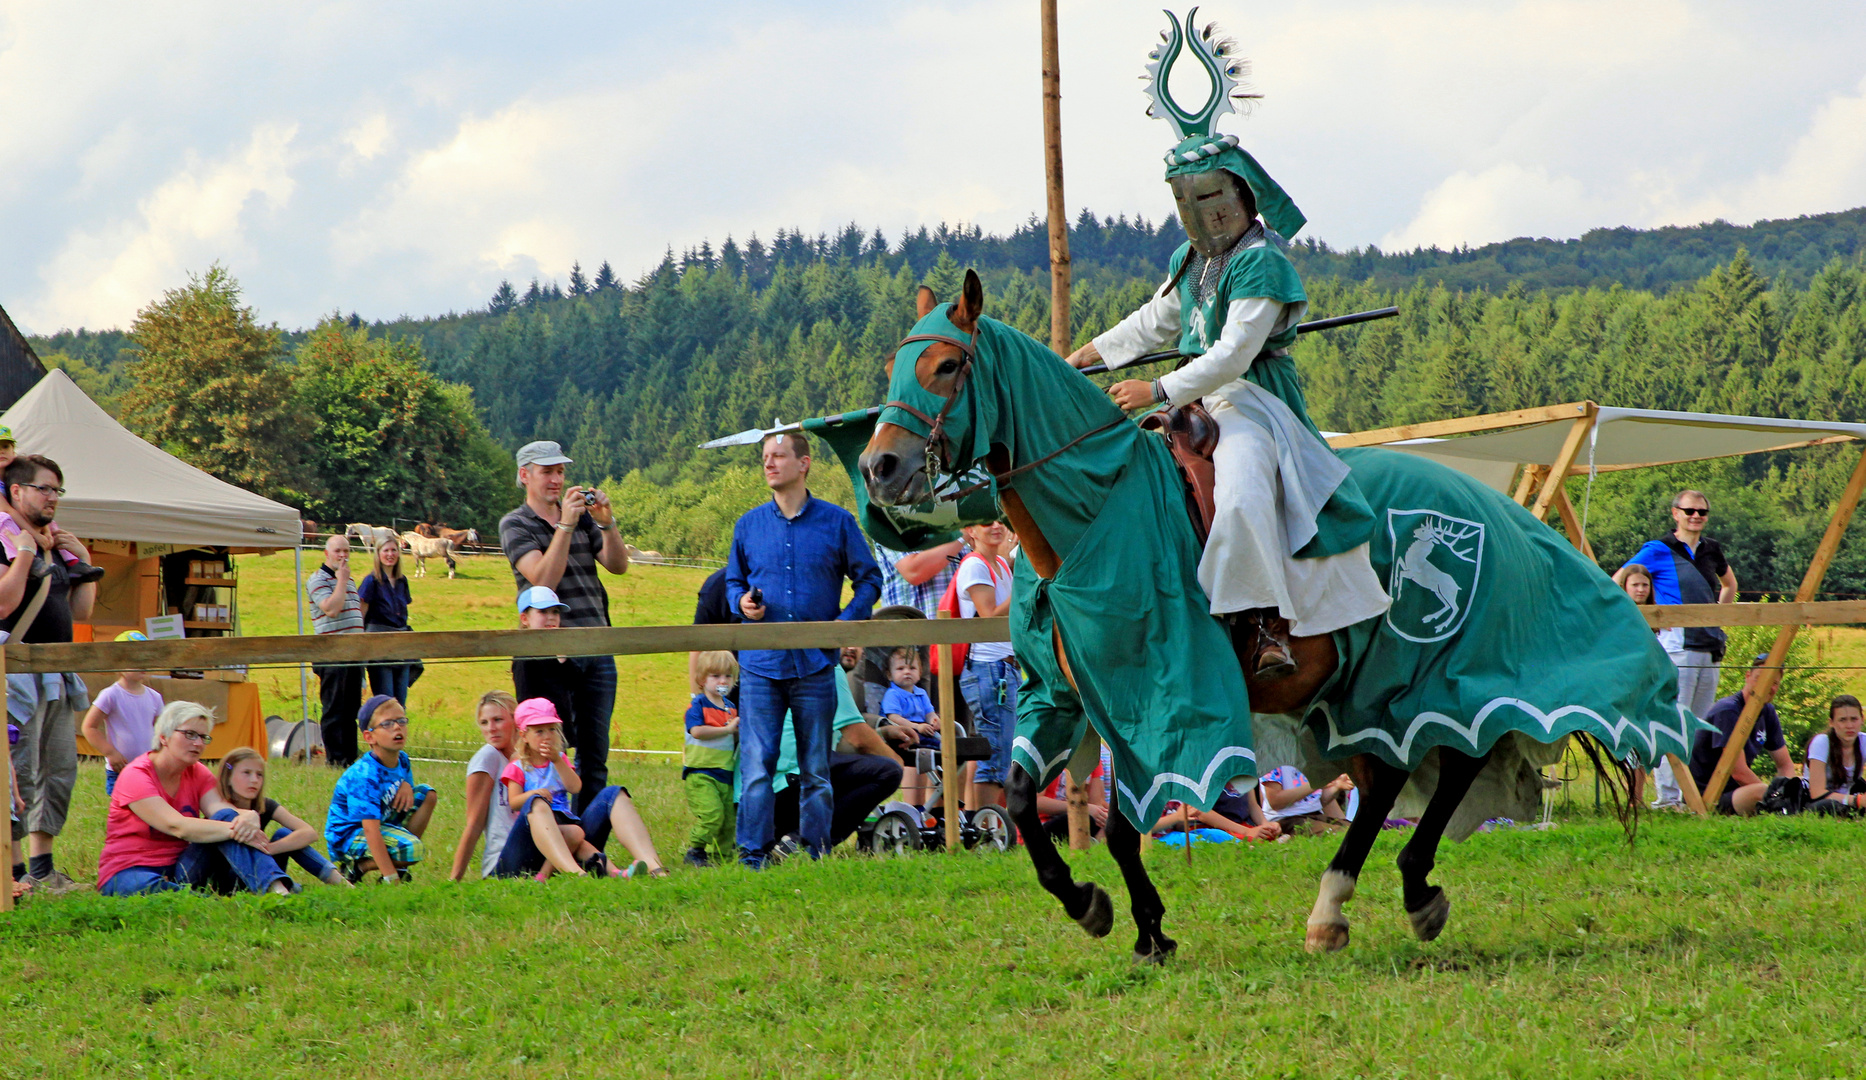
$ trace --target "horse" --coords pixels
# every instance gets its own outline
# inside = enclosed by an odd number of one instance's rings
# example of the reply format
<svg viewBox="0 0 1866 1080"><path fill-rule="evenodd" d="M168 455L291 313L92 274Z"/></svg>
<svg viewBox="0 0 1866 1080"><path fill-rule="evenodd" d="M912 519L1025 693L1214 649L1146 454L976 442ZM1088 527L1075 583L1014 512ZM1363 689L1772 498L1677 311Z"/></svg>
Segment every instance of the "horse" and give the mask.
<svg viewBox="0 0 1866 1080"><path fill-rule="evenodd" d="M436 538L442 535L440 526L423 522L415 525L414 532L421 536L429 538Z"/></svg>
<svg viewBox="0 0 1866 1080"><path fill-rule="evenodd" d="M346 527L344 535L360 542L372 553L383 544L396 542L396 536L394 531L386 527L372 526L365 523L351 523Z"/></svg>
<svg viewBox="0 0 1866 1080"><path fill-rule="evenodd" d="M456 549L462 549L469 545L477 548L480 544L480 537L475 529L455 529L439 526L432 535L436 538L445 539L451 542Z"/></svg>
<svg viewBox="0 0 1866 1080"><path fill-rule="evenodd" d="M959 301L938 312L930 290L918 293L916 325L890 362L890 399L853 466L866 499L865 522L960 495L938 482L982 467L1022 545L1011 620L1018 653L1040 691L1019 701L1019 725L1006 800L1043 886L1090 936L1113 930L1113 903L1100 885L1076 881L1039 822L1034 797L1072 751L1044 734L1054 720L1072 737L1085 730L1078 761L1098 734L1115 753L1120 812L1109 815L1105 839L1129 889L1137 960L1162 963L1178 946L1163 931L1164 904L1140 860L1140 823L1169 784L1209 806L1224 775L1254 780L1249 714L1302 714L1324 758L1349 757L1360 791L1360 808L1323 877L1304 934L1309 951L1346 948L1350 929L1344 911L1377 834L1409 779L1431 793L1398 861L1404 905L1413 935L1430 942L1444 930L1451 906L1442 888L1429 881L1439 843L1480 771L1489 767L1534 786L1524 746L1561 745L1571 733L1598 738L1612 754L1609 769L1682 751L1699 725L1684 713L1644 620L1604 574L1510 500L1434 462L1381 449L1342 452L1388 531L1369 544L1394 580L1393 533L1420 516L1435 544L1494 545L1503 566L1482 566L1492 586L1478 605L1470 594L1456 621L1401 608L1334 634L1292 639L1296 671L1279 678L1243 676L1249 640L1218 644L1230 657L1210 656L1212 619L1193 573L1200 552L1184 512L1184 488L1162 444L1127 421L1099 389L1026 334L983 316L984 293L976 273L966 272ZM1197 775L1158 764L1189 731L1185 715L1148 709L1144 683L1157 665L1193 648L1206 649L1207 685L1240 676L1249 700L1225 720L1237 734ZM1142 608L1186 587L1201 610L1177 624L1198 642L1162 635ZM1084 570L1121 558L1141 586L1114 597L1083 586ZM1467 686L1446 673L1488 663L1487 700L1466 701ZM1484 657L1489 637L1522 642L1549 655ZM1626 682L1580 702L1605 665ZM1164 510L1155 518L1122 502L1137 490ZM1109 689L1109 666L1125 667L1126 706ZM1120 544L1121 529L1143 527L1158 544ZM1420 581L1431 554L1416 547L1408 580ZM1592 667L1588 681L1557 673L1564 662ZM1460 636L1475 608L1483 609L1481 632ZM1550 638L1564 631L1578 639L1565 652ZM1150 657L1145 665L1111 651L1124 648ZM1532 614L1551 626L1515 626ZM1476 827L1461 814L1456 832ZM1477 585L1475 566L1460 587ZM1072 701L1077 721L1057 705Z"/></svg>
<svg viewBox="0 0 1866 1080"><path fill-rule="evenodd" d="M456 567L453 542L445 538L431 538L422 536L414 531L401 534L400 541L407 546L416 563L416 577L426 576L425 560L429 558L443 558L448 566L448 579L454 579Z"/></svg>

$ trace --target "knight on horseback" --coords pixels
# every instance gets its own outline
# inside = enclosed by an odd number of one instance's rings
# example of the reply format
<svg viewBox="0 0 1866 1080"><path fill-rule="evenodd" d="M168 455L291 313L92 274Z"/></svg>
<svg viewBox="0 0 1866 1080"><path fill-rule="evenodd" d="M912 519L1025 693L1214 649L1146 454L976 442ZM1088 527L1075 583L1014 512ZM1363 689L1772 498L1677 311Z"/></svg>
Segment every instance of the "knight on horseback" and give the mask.
<svg viewBox="0 0 1866 1080"><path fill-rule="evenodd" d="M1248 672L1259 678L1292 675L1296 666L1289 637L1324 635L1385 612L1390 599L1368 560L1374 517L1360 490L1307 415L1300 379L1288 351L1308 305L1299 275L1281 248L1307 221L1293 202L1233 136L1213 133L1215 118L1230 109L1240 62L1228 58L1230 44L1192 26L1194 8L1183 29L1176 17L1148 66L1150 115L1169 120L1182 141L1166 155L1168 181L1188 240L1171 259L1168 280L1147 304L1067 358L1078 369L1101 361L1115 369L1172 344L1187 358L1178 369L1153 381L1127 380L1109 387L1114 402L1129 411L1160 403L1208 412L1219 434L1213 457L1215 511L1198 573L1214 613L1231 624ZM1197 112L1183 110L1167 89L1169 71L1184 50L1204 66L1214 88Z"/></svg>

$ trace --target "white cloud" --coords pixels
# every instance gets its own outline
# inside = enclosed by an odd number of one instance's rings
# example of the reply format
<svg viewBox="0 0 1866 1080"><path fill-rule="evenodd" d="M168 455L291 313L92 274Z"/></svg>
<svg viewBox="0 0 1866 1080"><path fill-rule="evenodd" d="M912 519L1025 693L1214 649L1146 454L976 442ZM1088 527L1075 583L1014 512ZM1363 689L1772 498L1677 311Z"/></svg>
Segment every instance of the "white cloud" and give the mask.
<svg viewBox="0 0 1866 1080"><path fill-rule="evenodd" d="M133 217L106 223L99 229L74 231L42 272L47 287L39 302L38 317L52 325L80 325L91 312L109 312L119 324L165 289L179 283L189 271L203 269L213 261L242 262L257 257L247 242L246 221L258 209L277 210L287 205L296 186L291 175L291 145L297 129L292 125L265 124L256 129L241 152L215 163L190 162L141 200Z"/></svg>
<svg viewBox="0 0 1866 1080"><path fill-rule="evenodd" d="M0 303L30 329L112 325L215 259L229 263L264 317L299 326L334 308L382 318L479 306L502 278L555 277L608 259L625 279L654 266L664 250L784 227L831 231L851 221L888 232L959 220L1007 231L1043 208L1036 9L981 0L878 5L845 0L727 0L715 5L624 4L535 10L474 0L415 0L387 8L340 0L239 8L198 0L158 5L0 6L0 210L10 259L0 265ZM1248 118L1226 120L1305 209L1312 234L1337 244L1479 243L1524 234L1572 235L1592 226L1780 216L1866 204L1866 11L1854 0L1762 7L1726 0L1304 0L1272 9L1210 0L1200 13L1237 37L1263 99ZM1145 118L1137 77L1163 17L1128 0L1061 0L1061 30L1068 206L1158 219L1171 213L1158 158L1171 140L1165 124Z"/></svg>

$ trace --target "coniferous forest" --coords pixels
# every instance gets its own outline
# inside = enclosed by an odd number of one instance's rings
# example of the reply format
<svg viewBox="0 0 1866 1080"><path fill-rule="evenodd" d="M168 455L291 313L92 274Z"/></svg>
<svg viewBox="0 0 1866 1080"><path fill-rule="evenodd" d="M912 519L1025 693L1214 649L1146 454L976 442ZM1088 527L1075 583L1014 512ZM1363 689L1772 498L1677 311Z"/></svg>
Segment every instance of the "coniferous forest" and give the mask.
<svg viewBox="0 0 1866 1080"><path fill-rule="evenodd" d="M854 227L815 238L792 232L673 254L635 282L619 282L608 263L572 267L566 282L503 283L482 310L370 324L336 316L314 331L281 333L278 364L292 368L345 325L355 341L392 339L396 354L442 382L468 387L489 436L508 449L538 437L563 441L581 479L611 478L624 509L624 525L639 546L692 555L718 555L739 512L764 496L748 452L697 452L698 442L737 430L878 403L884 390L883 360L911 321L913 290L922 282L949 298L969 265L985 277L987 312L1047 341L1049 321L1048 239L1036 218L1004 238L966 227L923 230L894 240ZM1401 318L1302 338L1295 350L1317 423L1341 431L1584 399L1633 407L1866 421L1866 209L1747 226L1597 230L1573 241L1517 240L1483 247L1390 254L1299 240L1290 250L1310 289L1312 318L1398 304ZM1663 511L1675 486L1705 488L1745 593L1792 591L1857 450L1831 448L1614 474L1571 488L1602 562L1613 565L1670 523ZM1071 227L1076 342L1103 330L1148 296L1182 237L1176 223L1084 215ZM135 384L140 352L129 333L72 331L35 339L35 347L109 407ZM298 477L331 519L435 516L418 484L376 484L365 507L331 477ZM451 490L446 513L485 529L510 500L502 484L486 483L472 496ZM1845 551L1827 580L1831 594L1866 593L1866 551ZM824 493L846 498L847 478L821 476ZM331 382L331 348L318 347L319 377ZM336 464L305 462L312 474Z"/></svg>

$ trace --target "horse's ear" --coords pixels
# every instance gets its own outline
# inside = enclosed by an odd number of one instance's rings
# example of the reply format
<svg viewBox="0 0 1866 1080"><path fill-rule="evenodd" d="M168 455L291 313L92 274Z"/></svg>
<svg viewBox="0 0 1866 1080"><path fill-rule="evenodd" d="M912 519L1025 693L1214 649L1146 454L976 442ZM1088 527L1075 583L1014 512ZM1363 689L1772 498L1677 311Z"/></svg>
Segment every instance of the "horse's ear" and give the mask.
<svg viewBox="0 0 1866 1080"><path fill-rule="evenodd" d="M956 306L952 319L955 325L968 330L974 329L983 309L984 299L982 284L975 271L968 268L965 275L960 301Z"/></svg>
<svg viewBox="0 0 1866 1080"><path fill-rule="evenodd" d="M917 290L916 297L916 318L922 318L932 311L937 304L937 297L931 288L921 284Z"/></svg>

